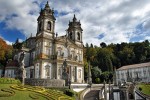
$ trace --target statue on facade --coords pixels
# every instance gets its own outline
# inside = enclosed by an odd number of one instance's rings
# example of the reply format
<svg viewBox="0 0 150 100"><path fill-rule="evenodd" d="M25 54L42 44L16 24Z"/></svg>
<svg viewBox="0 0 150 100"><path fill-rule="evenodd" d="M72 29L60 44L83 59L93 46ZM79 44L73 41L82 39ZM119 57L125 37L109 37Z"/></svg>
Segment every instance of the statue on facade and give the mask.
<svg viewBox="0 0 150 100"><path fill-rule="evenodd" d="M66 83L67 86L68 84L68 80L69 82L68 78L67 67L67 63L66 58L64 62L63 61L63 66L62 79L64 79Z"/></svg>
<svg viewBox="0 0 150 100"><path fill-rule="evenodd" d="M24 66L25 66L24 62L24 58L25 54L23 51L20 55L19 62L20 65L19 70L19 77L21 80L23 86L25 82L25 78L26 76L25 77L26 73Z"/></svg>

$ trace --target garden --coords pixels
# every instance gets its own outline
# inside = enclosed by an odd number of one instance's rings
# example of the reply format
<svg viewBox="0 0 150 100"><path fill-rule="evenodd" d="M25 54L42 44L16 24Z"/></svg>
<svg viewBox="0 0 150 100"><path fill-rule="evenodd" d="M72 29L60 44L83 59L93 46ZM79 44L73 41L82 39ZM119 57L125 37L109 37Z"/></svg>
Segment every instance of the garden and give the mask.
<svg viewBox="0 0 150 100"><path fill-rule="evenodd" d="M138 89L143 93L150 96L150 84L147 84L143 83L138 85Z"/></svg>
<svg viewBox="0 0 150 100"><path fill-rule="evenodd" d="M67 90L68 91L64 91L68 94L67 95L62 91L57 90L59 89L46 89L42 87L37 86L23 85L19 82L21 81L11 78L0 78L0 100L36 100L34 99L39 100L74 100L73 94L71 93L74 93Z"/></svg>

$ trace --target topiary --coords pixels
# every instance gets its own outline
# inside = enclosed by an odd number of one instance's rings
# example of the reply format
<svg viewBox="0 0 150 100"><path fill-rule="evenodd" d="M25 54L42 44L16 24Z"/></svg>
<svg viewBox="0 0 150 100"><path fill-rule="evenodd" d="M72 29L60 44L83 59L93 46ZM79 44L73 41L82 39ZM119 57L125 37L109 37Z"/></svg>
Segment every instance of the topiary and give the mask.
<svg viewBox="0 0 150 100"><path fill-rule="evenodd" d="M74 91L70 89L66 89L65 94L72 97L76 94L75 93Z"/></svg>
<svg viewBox="0 0 150 100"><path fill-rule="evenodd" d="M100 83L100 78L96 78L95 81L96 83Z"/></svg>
<svg viewBox="0 0 150 100"><path fill-rule="evenodd" d="M142 91L142 89L143 88L139 87L139 90Z"/></svg>

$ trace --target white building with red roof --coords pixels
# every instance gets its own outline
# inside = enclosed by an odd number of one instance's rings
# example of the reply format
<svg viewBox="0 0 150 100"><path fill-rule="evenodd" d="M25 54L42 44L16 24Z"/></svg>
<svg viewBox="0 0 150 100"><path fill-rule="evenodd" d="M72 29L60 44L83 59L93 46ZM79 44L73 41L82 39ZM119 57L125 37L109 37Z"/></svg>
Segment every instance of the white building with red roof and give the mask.
<svg viewBox="0 0 150 100"><path fill-rule="evenodd" d="M122 82L150 82L150 62L146 62L148 63L144 63L129 65L123 66L118 69L117 68L116 74L117 82L121 81Z"/></svg>
<svg viewBox="0 0 150 100"><path fill-rule="evenodd" d="M9 60L5 68L5 77L14 78L16 78L17 74L17 69L18 71L19 64L17 60Z"/></svg>

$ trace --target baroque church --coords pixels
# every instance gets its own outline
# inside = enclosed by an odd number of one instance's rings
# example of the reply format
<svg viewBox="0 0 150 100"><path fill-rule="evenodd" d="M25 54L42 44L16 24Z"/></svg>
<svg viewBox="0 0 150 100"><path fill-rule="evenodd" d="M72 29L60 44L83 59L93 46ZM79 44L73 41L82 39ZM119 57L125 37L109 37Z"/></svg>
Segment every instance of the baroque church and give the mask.
<svg viewBox="0 0 150 100"><path fill-rule="evenodd" d="M43 79L63 79L63 75L64 67L66 72L68 76L67 75L68 81L69 79L71 83L83 83L84 81L84 77L83 56L83 48L82 31L80 20L79 22L74 14L72 21L69 21L68 28L67 30L66 28L66 35L62 36L58 36L58 35L55 31L55 21L54 10L49 7L48 1L47 3L44 8L45 9L41 9L39 17L37 19L37 32L35 37L30 37L23 42L23 47L15 54L14 59L15 61L19 61L19 58L22 52L26 53L25 54L24 62L25 66L26 74L26 78ZM5 75L7 76L9 72L6 71ZM13 45L15 45L19 42L17 41L18 42Z"/></svg>

